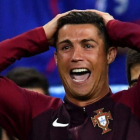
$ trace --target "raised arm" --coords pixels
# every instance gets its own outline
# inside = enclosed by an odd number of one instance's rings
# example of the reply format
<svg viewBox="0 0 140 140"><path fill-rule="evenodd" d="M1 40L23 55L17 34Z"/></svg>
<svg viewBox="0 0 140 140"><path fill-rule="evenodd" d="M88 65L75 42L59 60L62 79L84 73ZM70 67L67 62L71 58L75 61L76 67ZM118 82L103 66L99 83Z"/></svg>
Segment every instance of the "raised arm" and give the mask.
<svg viewBox="0 0 140 140"><path fill-rule="evenodd" d="M28 57L45 51L48 50L48 46L47 39L45 35L45 33L42 27L38 27L40 28L37 28L22 34L11 39L8 39L0 43L0 71L1 71L11 64L15 62L15 60L19 60L22 57Z"/></svg>
<svg viewBox="0 0 140 140"><path fill-rule="evenodd" d="M67 13L59 14L53 19L42 27L37 27L39 28L34 29L22 34L11 39L8 39L0 43L0 71L4 70L7 67L11 64L20 59L23 57L27 57L35 55L43 52L48 50L49 48L49 46L53 45L53 37L55 32L57 28L57 20L61 17L65 15L70 12L65 12Z"/></svg>
<svg viewBox="0 0 140 140"><path fill-rule="evenodd" d="M138 51L140 51L140 25L135 24L133 23L127 22L123 22L116 20L112 20L107 23L107 30L110 37L114 45L124 47L128 47L132 49L134 49Z"/></svg>
<svg viewBox="0 0 140 140"><path fill-rule="evenodd" d="M47 110L49 107L54 108L52 107L57 107L62 101L54 98L28 91L19 87L13 82L4 77L0 76L0 125L6 129L10 134L12 134L20 139L26 139L27 136L30 130L32 122L32 119L45 110ZM49 49L49 46L53 44L53 37L55 32L57 28L57 21L59 18L68 13L63 13L65 14L60 14L58 15L52 20L48 23L42 27L39 27L30 31L29 31L11 39L6 40L0 43L0 71L1 71L11 64L17 60L18 60L23 57L27 57L41 53Z"/></svg>
<svg viewBox="0 0 140 140"><path fill-rule="evenodd" d="M100 14L103 18L107 27L107 30L111 40L113 44L114 45L122 47L128 47L132 49L138 50L140 53L140 25L135 24L127 22L123 22L116 20L113 19L109 14L101 12L94 10L96 11L92 10L98 14ZM127 90L119 92L119 93L114 95L113 98L118 102L120 102L124 104L128 107L131 108L131 112L137 117L140 119L140 76L137 83L137 85Z"/></svg>

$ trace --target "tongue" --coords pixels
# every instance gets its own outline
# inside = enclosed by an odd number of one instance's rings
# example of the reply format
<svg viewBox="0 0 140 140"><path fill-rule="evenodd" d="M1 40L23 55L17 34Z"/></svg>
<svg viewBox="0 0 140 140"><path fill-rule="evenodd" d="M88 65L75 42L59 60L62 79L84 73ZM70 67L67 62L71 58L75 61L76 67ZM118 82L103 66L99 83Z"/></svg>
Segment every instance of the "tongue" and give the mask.
<svg viewBox="0 0 140 140"><path fill-rule="evenodd" d="M79 75L73 75L73 79L80 81L86 81L84 80L88 79L89 75L89 73L85 73L87 74Z"/></svg>

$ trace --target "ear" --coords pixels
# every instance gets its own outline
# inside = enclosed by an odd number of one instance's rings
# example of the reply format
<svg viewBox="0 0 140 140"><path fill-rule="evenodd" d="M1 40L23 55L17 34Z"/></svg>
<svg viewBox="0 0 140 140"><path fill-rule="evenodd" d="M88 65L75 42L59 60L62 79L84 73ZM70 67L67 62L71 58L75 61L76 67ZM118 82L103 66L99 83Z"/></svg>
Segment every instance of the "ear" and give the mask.
<svg viewBox="0 0 140 140"><path fill-rule="evenodd" d="M54 57L56 65L57 65L57 52L54 52Z"/></svg>
<svg viewBox="0 0 140 140"><path fill-rule="evenodd" d="M115 59L117 54L117 48L115 47L111 47L108 49L107 56L107 62L108 64L112 63Z"/></svg>

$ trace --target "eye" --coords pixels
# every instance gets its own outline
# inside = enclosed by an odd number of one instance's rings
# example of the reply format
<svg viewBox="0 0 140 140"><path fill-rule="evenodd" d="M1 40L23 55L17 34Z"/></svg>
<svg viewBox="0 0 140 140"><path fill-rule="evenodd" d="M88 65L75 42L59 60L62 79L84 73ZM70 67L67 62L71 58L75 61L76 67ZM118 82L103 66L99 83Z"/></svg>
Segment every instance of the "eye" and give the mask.
<svg viewBox="0 0 140 140"><path fill-rule="evenodd" d="M68 46L64 46L63 45L62 50L66 50L70 49L70 46L66 45Z"/></svg>
<svg viewBox="0 0 140 140"><path fill-rule="evenodd" d="M88 49L90 48L93 48L93 46L89 44L87 44L83 47Z"/></svg>

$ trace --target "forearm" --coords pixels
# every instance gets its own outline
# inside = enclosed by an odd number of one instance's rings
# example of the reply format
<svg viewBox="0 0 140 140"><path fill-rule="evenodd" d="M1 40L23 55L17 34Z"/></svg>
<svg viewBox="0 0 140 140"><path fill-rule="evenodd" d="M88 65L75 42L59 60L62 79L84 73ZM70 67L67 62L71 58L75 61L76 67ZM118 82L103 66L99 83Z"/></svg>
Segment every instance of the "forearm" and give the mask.
<svg viewBox="0 0 140 140"><path fill-rule="evenodd" d="M27 132L28 133L31 126L31 119L32 105L36 97L36 94L33 94L31 91L29 92L19 87L13 82L6 78L0 76L0 125L5 129L11 134L19 138L23 138L27 136Z"/></svg>
<svg viewBox="0 0 140 140"><path fill-rule="evenodd" d="M44 31L42 27L38 27L40 28L37 28L22 34L18 36L11 39L8 39L0 43L0 53L1 51L0 58L0 71L1 71L7 67L11 64L15 62L15 60L18 60L23 57L27 57L41 53L49 49L48 45L47 44L47 39Z"/></svg>
<svg viewBox="0 0 140 140"><path fill-rule="evenodd" d="M139 50L140 52L140 26L136 24L131 23L123 22L116 20L110 20L107 25L107 30L111 40L112 40L113 45L124 47L128 47L132 49Z"/></svg>

